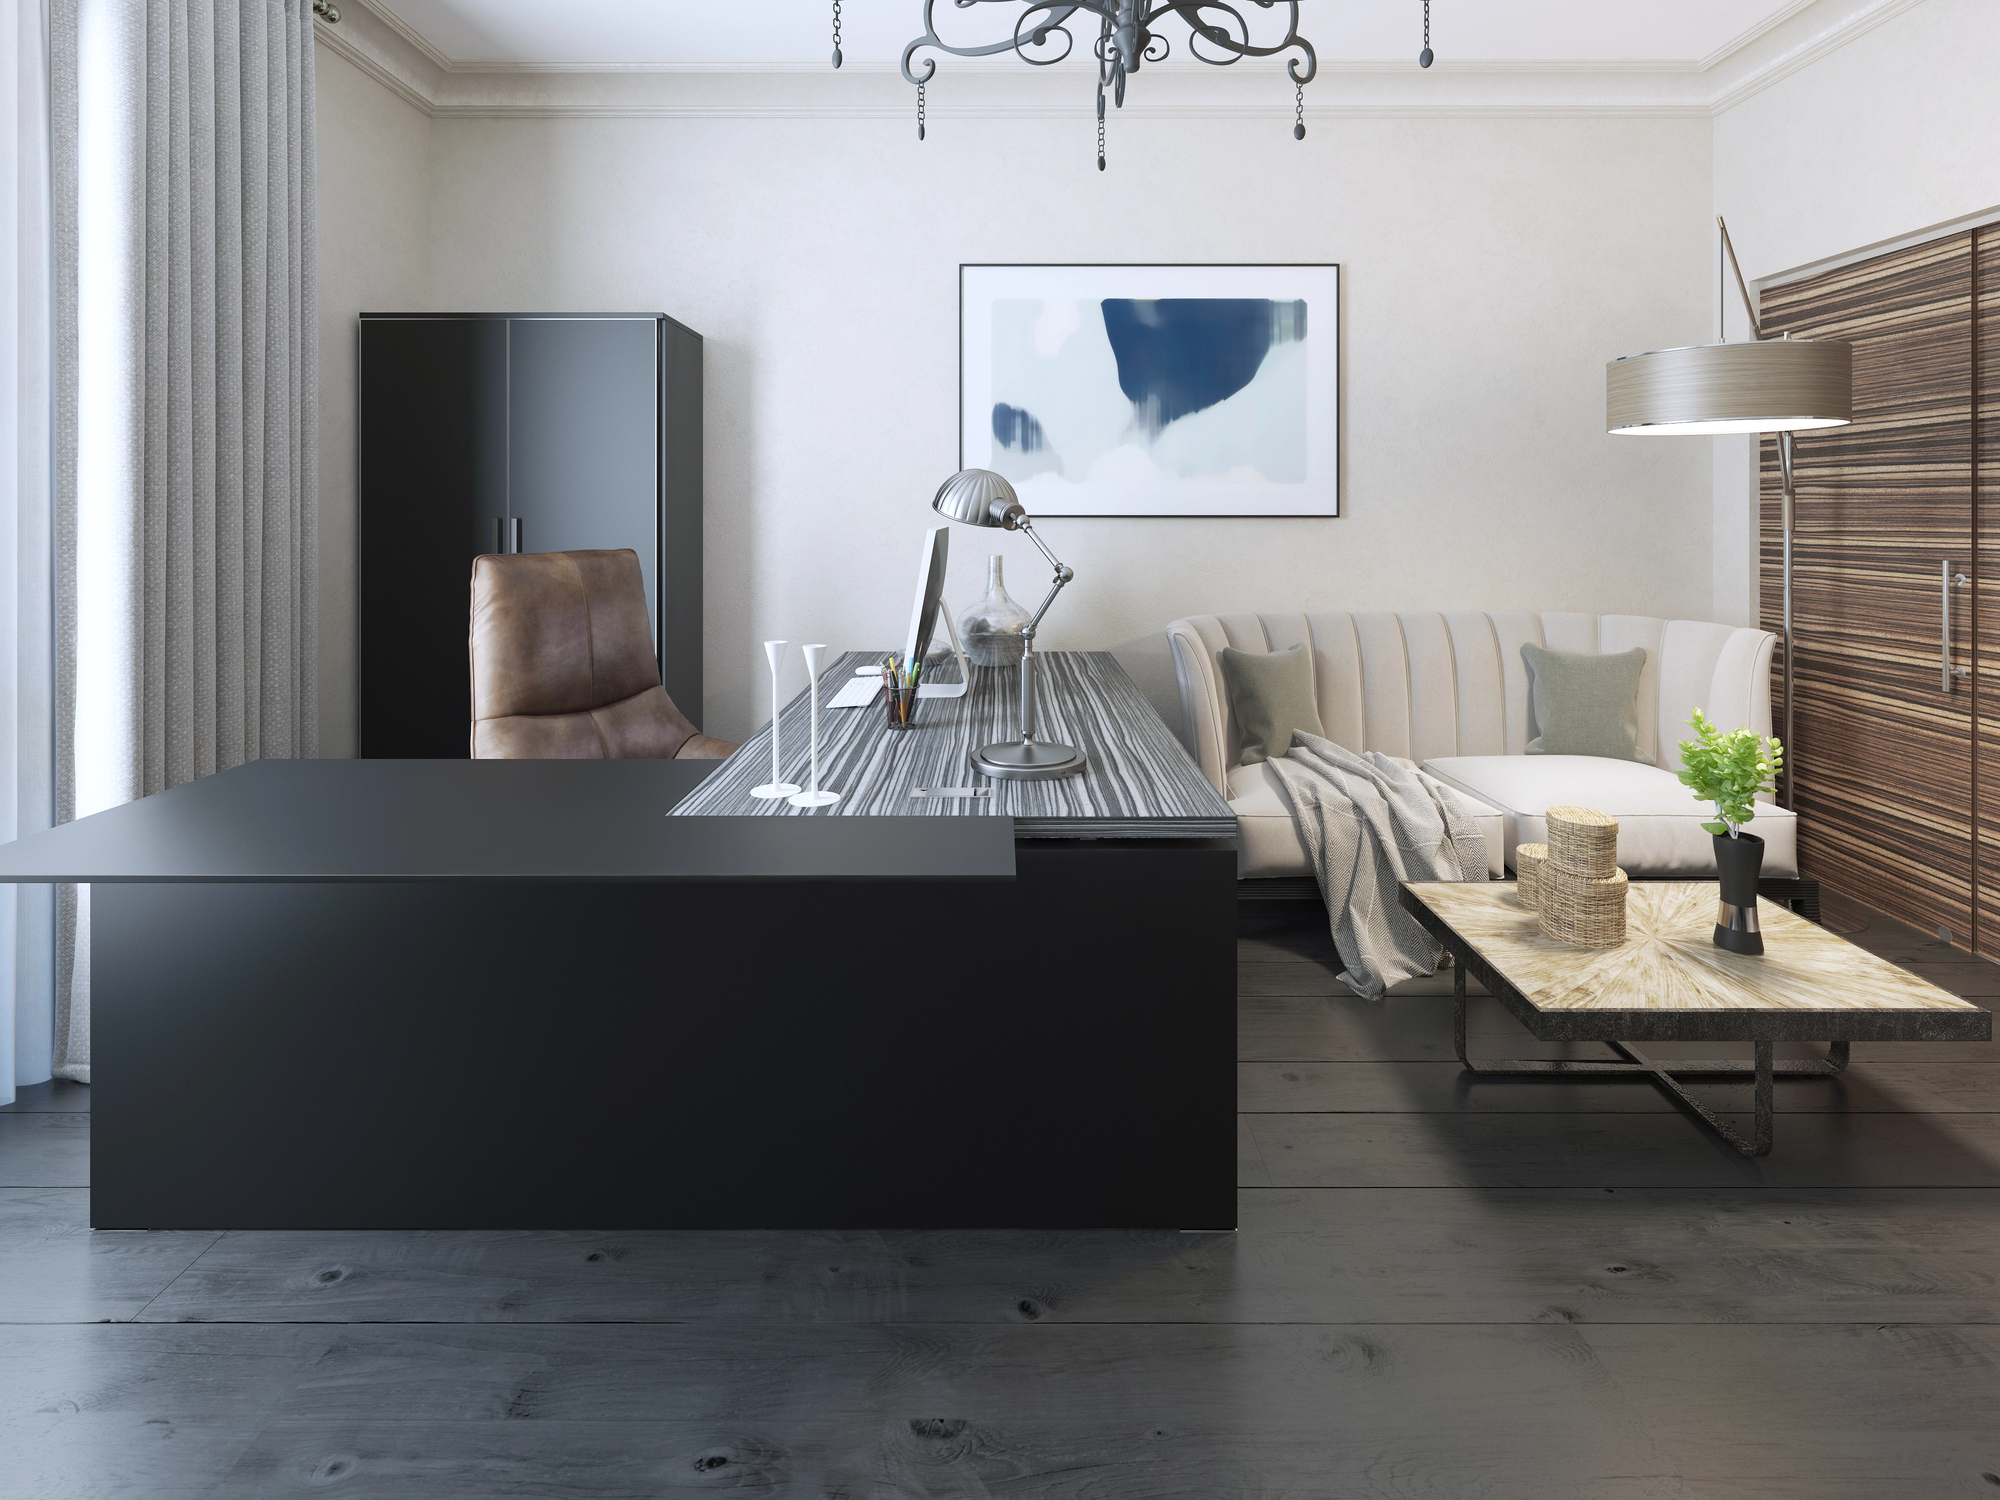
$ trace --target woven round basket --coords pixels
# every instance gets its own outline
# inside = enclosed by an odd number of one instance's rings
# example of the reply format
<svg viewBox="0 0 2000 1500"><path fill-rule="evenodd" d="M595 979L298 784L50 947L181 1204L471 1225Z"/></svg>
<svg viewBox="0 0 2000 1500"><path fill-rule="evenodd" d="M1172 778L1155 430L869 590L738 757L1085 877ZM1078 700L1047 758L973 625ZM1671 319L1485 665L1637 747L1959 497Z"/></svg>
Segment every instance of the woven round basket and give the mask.
<svg viewBox="0 0 2000 1500"><path fill-rule="evenodd" d="M1529 910L1535 910L1537 905L1536 891L1538 875L1547 862L1548 846L1541 844L1521 844L1515 850L1517 881L1517 899L1521 906Z"/></svg>
<svg viewBox="0 0 2000 1500"><path fill-rule="evenodd" d="M1610 879L1617 869L1618 822L1606 814L1590 808L1565 806L1548 808L1546 815L1549 865L1575 875L1593 879Z"/></svg>
<svg viewBox="0 0 2000 1500"><path fill-rule="evenodd" d="M1625 940L1628 879L1622 870L1615 870L1610 879L1596 879L1574 875L1550 862L1541 869L1535 885L1541 932L1556 940L1577 947L1598 948L1618 946Z"/></svg>

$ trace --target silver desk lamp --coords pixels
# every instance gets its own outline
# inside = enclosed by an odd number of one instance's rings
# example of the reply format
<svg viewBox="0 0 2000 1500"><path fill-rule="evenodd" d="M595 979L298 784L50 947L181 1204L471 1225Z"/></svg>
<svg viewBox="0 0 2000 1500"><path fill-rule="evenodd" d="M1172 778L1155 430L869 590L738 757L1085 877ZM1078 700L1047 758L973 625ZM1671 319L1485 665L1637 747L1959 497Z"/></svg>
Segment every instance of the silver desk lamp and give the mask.
<svg viewBox="0 0 2000 1500"><path fill-rule="evenodd" d="M1658 351L1612 361L1607 367L1607 429L1616 435L1706 435L1777 432L1781 482L1783 695L1782 724L1783 763L1780 804L1792 808L1795 755L1793 716L1796 646L1793 617L1793 570L1796 497L1794 432L1846 425L1852 418L1852 345L1847 342L1768 339L1737 263L1725 224L1718 217L1719 259L1726 254L1751 325L1753 340L1739 344L1721 341L1723 278L1718 264L1718 343ZM1945 565L1946 615L1949 619L1950 564Z"/></svg>
<svg viewBox="0 0 2000 1500"><path fill-rule="evenodd" d="M1020 670L1020 738L1016 741L999 742L979 748L972 757L975 768L989 777L1004 779L1053 779L1081 773L1088 761L1084 753L1070 746L1036 739L1033 639L1043 615L1074 574L1041 541L1010 483L1002 475L983 469L964 469L946 481L933 500L933 510L949 519L971 525L1025 533L1054 569L1054 583L1023 633L1023 651Z"/></svg>

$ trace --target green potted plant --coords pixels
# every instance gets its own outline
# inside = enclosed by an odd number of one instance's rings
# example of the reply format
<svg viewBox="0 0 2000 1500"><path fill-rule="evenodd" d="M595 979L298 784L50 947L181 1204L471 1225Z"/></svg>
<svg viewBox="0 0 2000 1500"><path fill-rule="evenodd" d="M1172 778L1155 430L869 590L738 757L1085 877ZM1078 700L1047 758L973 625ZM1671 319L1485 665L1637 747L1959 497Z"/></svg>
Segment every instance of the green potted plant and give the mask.
<svg viewBox="0 0 2000 1500"><path fill-rule="evenodd" d="M1757 919L1757 887L1765 845L1761 837L1743 832L1744 825L1754 820L1756 795L1770 790L1783 761L1783 747L1775 737L1760 737L1747 727L1721 732L1697 706L1689 722L1696 737L1679 745L1683 768L1678 777L1700 799L1715 804L1716 818L1701 825L1712 834L1719 876L1721 905L1713 941L1728 951L1760 955L1764 950Z"/></svg>

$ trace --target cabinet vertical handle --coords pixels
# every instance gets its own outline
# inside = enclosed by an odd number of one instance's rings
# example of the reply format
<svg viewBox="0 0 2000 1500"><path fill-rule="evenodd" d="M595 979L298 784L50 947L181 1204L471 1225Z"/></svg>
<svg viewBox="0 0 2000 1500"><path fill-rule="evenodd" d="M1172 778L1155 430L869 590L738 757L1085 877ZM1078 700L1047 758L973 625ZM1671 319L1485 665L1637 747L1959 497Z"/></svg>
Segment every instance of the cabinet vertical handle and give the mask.
<svg viewBox="0 0 2000 1500"><path fill-rule="evenodd" d="M1970 581L1965 574L1953 574L1951 560L1944 559L1941 566L1941 692L1953 693L1956 679L1970 676L1970 668L1954 667L1952 659L1951 590L1956 585L1964 585Z"/></svg>
<svg viewBox="0 0 2000 1500"><path fill-rule="evenodd" d="M521 518L516 517L511 520L512 538L512 551L517 554L521 553L524 549L523 542L523 523Z"/></svg>
<svg viewBox="0 0 2000 1500"><path fill-rule="evenodd" d="M504 547L502 535L502 519L495 517L492 523L492 553L499 554L504 553Z"/></svg>

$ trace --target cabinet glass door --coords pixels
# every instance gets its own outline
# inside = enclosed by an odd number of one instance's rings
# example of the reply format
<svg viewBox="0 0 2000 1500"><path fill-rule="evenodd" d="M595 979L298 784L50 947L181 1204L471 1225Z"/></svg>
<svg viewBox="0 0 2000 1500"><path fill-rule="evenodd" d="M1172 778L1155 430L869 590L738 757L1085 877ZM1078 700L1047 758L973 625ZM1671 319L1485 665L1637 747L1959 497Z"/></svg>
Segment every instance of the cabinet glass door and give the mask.
<svg viewBox="0 0 2000 1500"><path fill-rule="evenodd" d="M602 318L514 318L509 320L510 515L519 522L522 551L541 552L631 547L638 553L646 585L649 614L658 644L659 388L658 320Z"/></svg>
<svg viewBox="0 0 2000 1500"><path fill-rule="evenodd" d="M360 323L359 582L359 754L367 758L463 758L469 754L470 695L466 651L471 559L495 548L495 524L507 513L506 324L499 319L370 317Z"/></svg>

